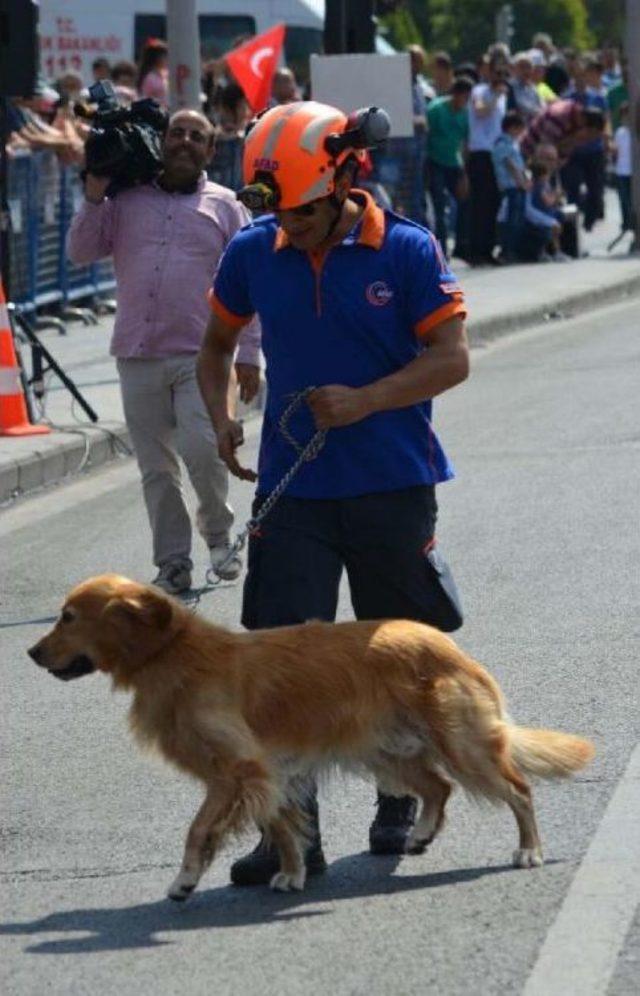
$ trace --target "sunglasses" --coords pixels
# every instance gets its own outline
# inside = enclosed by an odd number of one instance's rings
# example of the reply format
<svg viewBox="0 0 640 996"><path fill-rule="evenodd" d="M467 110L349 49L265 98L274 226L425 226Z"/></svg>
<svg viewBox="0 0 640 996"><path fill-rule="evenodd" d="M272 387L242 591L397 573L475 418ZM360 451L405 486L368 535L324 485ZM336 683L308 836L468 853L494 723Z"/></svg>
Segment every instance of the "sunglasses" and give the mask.
<svg viewBox="0 0 640 996"><path fill-rule="evenodd" d="M277 215L281 215L284 211L296 217L312 217L324 199L325 198L320 198L303 205L289 209L280 209L273 211Z"/></svg>

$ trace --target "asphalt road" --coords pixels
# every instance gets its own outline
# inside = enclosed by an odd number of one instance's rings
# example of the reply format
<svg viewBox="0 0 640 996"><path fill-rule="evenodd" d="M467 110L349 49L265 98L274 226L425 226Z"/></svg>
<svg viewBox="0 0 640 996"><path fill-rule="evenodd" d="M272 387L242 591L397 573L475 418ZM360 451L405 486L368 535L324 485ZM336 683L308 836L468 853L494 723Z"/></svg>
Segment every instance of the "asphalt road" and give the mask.
<svg viewBox="0 0 640 996"><path fill-rule="evenodd" d="M638 400L638 303L634 301L576 320L552 324L475 353L471 380L437 403L437 426L458 470L458 479L440 488L440 542L457 576L468 618L457 639L499 678L517 720L589 734L596 742L598 757L574 782L538 785L535 796L547 862L544 868L518 872L509 866L517 834L509 811L479 808L458 792L450 805L448 829L425 855L400 860L373 858L366 853L367 829L373 814L373 788L346 778L323 790L322 821L330 870L299 895L275 895L264 889L237 890L227 885L228 864L253 841L238 842L221 855L190 903L178 908L163 897L181 857L184 833L200 798L200 788L136 749L127 733L125 696L113 696L102 675L63 685L35 668L24 651L43 632L69 586L89 575L111 569L144 580L150 576L148 535L134 467L124 462L13 507L0 515L3 579L1 603L3 799L0 833L3 845L2 991L7 994L252 994L261 995L505 994L527 992L553 996L638 994L640 973L639 850L640 780L628 766L640 739L638 659L640 439ZM239 587L228 586L204 598L200 611L226 625L238 626ZM233 494L239 523L249 514L250 486L234 483ZM610 854L627 895L618 897L601 854ZM581 964L590 984L570 981ZM255 431L249 433L247 457L255 456ZM340 615L350 616L346 590Z"/></svg>

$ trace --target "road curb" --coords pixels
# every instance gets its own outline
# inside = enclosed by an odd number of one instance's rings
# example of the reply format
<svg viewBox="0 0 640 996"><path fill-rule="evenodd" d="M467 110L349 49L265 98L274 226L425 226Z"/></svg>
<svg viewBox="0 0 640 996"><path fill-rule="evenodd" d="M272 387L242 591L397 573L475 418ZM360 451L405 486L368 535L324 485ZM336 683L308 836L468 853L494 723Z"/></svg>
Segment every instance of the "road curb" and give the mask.
<svg viewBox="0 0 640 996"><path fill-rule="evenodd" d="M69 480L88 470L93 470L117 458L126 460L133 455L133 446L126 425L119 423L109 423L109 427L87 423L71 430L78 433L78 438L55 441L57 445L45 447L41 450L18 459L3 461L0 467L0 506L20 497ZM264 403L264 390L261 390L255 404L249 406L239 405L239 413L246 423L261 414ZM53 437L43 437L49 442Z"/></svg>
<svg viewBox="0 0 640 996"><path fill-rule="evenodd" d="M98 425L94 436L90 427L77 431L82 433L82 438L61 441L54 447L38 451L20 459L9 460L0 467L0 504L44 488L61 483L87 470L94 469L118 457L128 457L132 449L128 431L124 425L112 425L109 430L101 432Z"/></svg>
<svg viewBox="0 0 640 996"><path fill-rule="evenodd" d="M598 308L640 293L640 263L638 276L628 277L604 287L596 287L588 291L581 291L550 303L541 301L540 305L517 312L508 312L498 316L468 323L468 334L471 345L480 345L511 333L519 331L547 321L573 317L594 307Z"/></svg>

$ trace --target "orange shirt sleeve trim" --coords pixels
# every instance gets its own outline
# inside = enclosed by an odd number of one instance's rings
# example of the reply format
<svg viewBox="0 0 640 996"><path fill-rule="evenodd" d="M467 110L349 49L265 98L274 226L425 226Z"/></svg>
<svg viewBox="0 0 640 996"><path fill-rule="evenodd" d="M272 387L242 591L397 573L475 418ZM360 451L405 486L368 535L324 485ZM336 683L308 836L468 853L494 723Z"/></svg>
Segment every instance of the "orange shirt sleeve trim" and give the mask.
<svg viewBox="0 0 640 996"><path fill-rule="evenodd" d="M414 328L414 330L418 338L423 338L427 332L439 324L454 316L458 315L463 318L467 316L467 310L461 294L456 299L446 303L420 321Z"/></svg>
<svg viewBox="0 0 640 996"><path fill-rule="evenodd" d="M224 322L233 328L239 328L249 323L254 315L244 316L239 316L230 311L225 306L217 297L211 288L207 293L207 297L209 305L214 314Z"/></svg>

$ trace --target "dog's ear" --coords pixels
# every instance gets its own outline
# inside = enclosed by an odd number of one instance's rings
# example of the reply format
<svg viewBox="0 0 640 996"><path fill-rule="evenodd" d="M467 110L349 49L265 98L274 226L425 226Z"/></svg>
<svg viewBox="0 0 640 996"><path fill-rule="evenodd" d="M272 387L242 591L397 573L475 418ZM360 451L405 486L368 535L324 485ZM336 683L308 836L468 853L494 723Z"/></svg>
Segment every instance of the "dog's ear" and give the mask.
<svg viewBox="0 0 640 996"><path fill-rule="evenodd" d="M110 622L114 622L118 619L132 623L140 623L151 628L162 630L169 626L173 615L173 608L169 599L160 593L148 588L139 591L115 596L111 598L105 607L103 615Z"/></svg>

